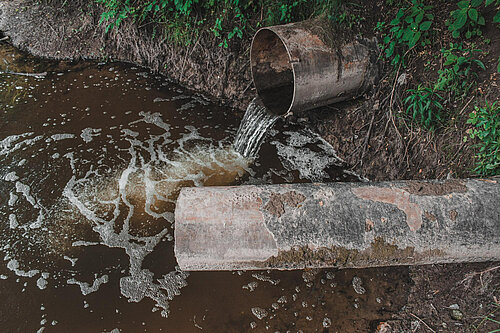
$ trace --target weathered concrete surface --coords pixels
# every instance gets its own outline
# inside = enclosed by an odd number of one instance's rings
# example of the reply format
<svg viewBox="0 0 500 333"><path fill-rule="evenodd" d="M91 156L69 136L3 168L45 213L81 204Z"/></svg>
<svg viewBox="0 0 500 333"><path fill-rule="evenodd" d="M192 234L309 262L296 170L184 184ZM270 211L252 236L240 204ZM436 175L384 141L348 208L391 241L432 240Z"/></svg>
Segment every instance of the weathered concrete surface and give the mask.
<svg viewBox="0 0 500 333"><path fill-rule="evenodd" d="M487 179L434 181L408 181L368 183L293 184L279 185L226 187L184 188L179 196L175 213L175 253L180 267L184 270L282 269L297 269L311 267L359 267L477 261L500 260L500 178Z"/></svg>

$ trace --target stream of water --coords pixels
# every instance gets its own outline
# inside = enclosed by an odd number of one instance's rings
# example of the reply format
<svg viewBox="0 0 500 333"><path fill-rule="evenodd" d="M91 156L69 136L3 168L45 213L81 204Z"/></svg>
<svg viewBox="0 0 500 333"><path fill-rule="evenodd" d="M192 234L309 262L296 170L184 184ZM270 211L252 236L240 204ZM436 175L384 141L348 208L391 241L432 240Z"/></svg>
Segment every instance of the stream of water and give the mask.
<svg viewBox="0 0 500 333"><path fill-rule="evenodd" d="M405 282L385 282L391 275L402 275L395 269L344 271L325 270L286 272L183 272L178 269L173 252L173 214L177 195L183 186L201 186L323 181L350 181L358 178L342 170L342 164L329 144L305 127L277 121L258 150L257 138L241 139L252 143L240 154L232 146L242 114L237 111L219 106L202 95L186 90L142 69L123 64L45 62L22 55L4 44L0 51L2 58L0 80L0 235L0 327L2 332L198 332L288 331L321 332L369 327L373 321L390 317L399 302L382 296L383 288L406 289ZM361 294L351 286L355 275L361 278L366 292ZM48 73L42 76L17 75L12 73ZM274 121L269 119L264 127L270 127Z"/></svg>
<svg viewBox="0 0 500 333"><path fill-rule="evenodd" d="M249 158L255 157L268 130L269 130L279 117L271 113L263 106L258 98L254 98L249 104L236 134L234 145L235 150L243 156Z"/></svg>

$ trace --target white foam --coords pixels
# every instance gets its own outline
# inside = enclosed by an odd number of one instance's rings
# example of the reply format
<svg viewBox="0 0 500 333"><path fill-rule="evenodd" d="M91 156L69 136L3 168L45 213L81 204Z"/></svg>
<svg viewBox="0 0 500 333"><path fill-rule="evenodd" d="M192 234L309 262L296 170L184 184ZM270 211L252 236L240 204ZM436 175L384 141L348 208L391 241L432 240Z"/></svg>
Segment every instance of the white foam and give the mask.
<svg viewBox="0 0 500 333"><path fill-rule="evenodd" d="M22 277L32 277L38 274L40 270L33 270L25 271L21 269L19 269L19 265L20 266L18 261L14 259L11 259L7 264L7 268L16 274L17 276Z"/></svg>
<svg viewBox="0 0 500 333"><path fill-rule="evenodd" d="M11 172L7 173L4 177L4 180L7 181L13 182L14 181L18 180L19 178L16 173L17 172Z"/></svg>
<svg viewBox="0 0 500 333"><path fill-rule="evenodd" d="M63 133L65 134L55 134L50 137L53 141L57 141L69 139L71 139L77 137L73 134Z"/></svg>
<svg viewBox="0 0 500 333"><path fill-rule="evenodd" d="M43 276L43 273L42 275L37 281L37 287L41 290L46 289L46 288L48 284L47 279L46 281L46 277Z"/></svg>
<svg viewBox="0 0 500 333"><path fill-rule="evenodd" d="M261 273L255 273L251 276L258 280L265 282L268 282L273 285L276 285L280 283L280 280L278 279L273 279L268 276L265 275Z"/></svg>
<svg viewBox="0 0 500 333"><path fill-rule="evenodd" d="M259 307L252 307L251 310L252 314L260 320L268 316L268 312L264 309Z"/></svg>
<svg viewBox="0 0 500 333"><path fill-rule="evenodd" d="M101 131L101 129L88 128L84 128L86 129L83 129L80 135L80 137L85 141L83 142L88 143L92 141L93 139L93 137L99 136Z"/></svg>
<svg viewBox="0 0 500 333"><path fill-rule="evenodd" d="M69 284L74 284L79 286L82 294L87 295L91 293L96 292L102 284L106 284L109 280L108 275L103 275L100 277L95 279L92 284L90 284L86 282L79 281L73 278L67 280L68 285Z"/></svg>
<svg viewBox="0 0 500 333"><path fill-rule="evenodd" d="M8 204L9 206L13 206L17 201L18 200L18 196L15 194L11 192L9 198Z"/></svg>
<svg viewBox="0 0 500 333"><path fill-rule="evenodd" d="M63 258L69 261L70 261L72 267L74 267L75 266L77 261L78 261L78 258L71 258L65 255L64 257L63 255Z"/></svg>
<svg viewBox="0 0 500 333"><path fill-rule="evenodd" d="M9 225L11 229L14 229L18 227L19 225L16 215L12 213L12 214L9 215Z"/></svg>
<svg viewBox="0 0 500 333"><path fill-rule="evenodd" d="M30 186L26 185L19 181L17 181L15 185L16 187L16 191L19 193L23 194L24 198L34 207L37 207L37 204L35 199L30 193Z"/></svg>

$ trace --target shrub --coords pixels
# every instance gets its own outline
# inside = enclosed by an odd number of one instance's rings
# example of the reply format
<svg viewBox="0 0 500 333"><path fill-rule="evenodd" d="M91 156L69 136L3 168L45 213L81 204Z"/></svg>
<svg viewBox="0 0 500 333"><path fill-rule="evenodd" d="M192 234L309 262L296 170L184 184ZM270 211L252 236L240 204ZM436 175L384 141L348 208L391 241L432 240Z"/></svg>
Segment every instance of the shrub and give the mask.
<svg viewBox="0 0 500 333"><path fill-rule="evenodd" d="M451 19L446 22L449 31L451 31L454 38L460 37L461 32L465 32L465 37L468 39L474 36L481 36L482 32L481 27L485 25L485 20L480 11L479 7L483 4L483 0L462 0L457 3L458 8L450 13ZM495 4L496 6L500 5L500 0L484 0L485 7ZM497 23L500 23L500 9L492 20Z"/></svg>
<svg viewBox="0 0 500 333"><path fill-rule="evenodd" d="M476 106L474 112L470 113L467 123L473 125L472 129L468 130L469 137L480 141L475 146L478 150L476 157L476 166L474 170L477 174L486 176L491 175L500 175L500 105L497 100L491 104L486 101L485 106L481 107ZM464 141L467 141L467 137L464 137Z"/></svg>
<svg viewBox="0 0 500 333"><path fill-rule="evenodd" d="M384 22L378 22L376 29L383 30L390 27L389 32L383 35L384 50L386 58L392 58L391 64L397 66L404 63L404 56L406 51L416 46L420 43L423 46L430 44L429 32L435 16L427 12L433 7L424 5L420 0L412 0L410 6L400 8L397 13L395 18L386 26Z"/></svg>
<svg viewBox="0 0 500 333"><path fill-rule="evenodd" d="M117 27L126 19L130 19L142 26L160 25L164 31L164 37L173 41L180 43L188 44L192 42L193 37L198 36L202 29L209 30L220 40L220 46L228 47L228 42L234 38L242 38L249 29L251 33L258 27L301 20L324 12L330 17L337 17L334 12L340 8L341 0L317 0L313 1L303 0L210 0L206 1L196 0L145 0L141 1L127 0L94 0L98 3L103 5L105 9L101 16L100 22L106 24L107 31Z"/></svg>
<svg viewBox="0 0 500 333"><path fill-rule="evenodd" d="M477 76L476 72L473 69L473 65L485 70L485 66L482 61L475 58L475 54L483 52L479 49L475 49L473 43L470 49L464 49L462 44L458 44L450 43L450 47L441 49L441 52L445 61L443 65L443 69L438 71L439 77L435 86L435 90L443 91L444 90L450 91L455 96L462 97L468 93Z"/></svg>

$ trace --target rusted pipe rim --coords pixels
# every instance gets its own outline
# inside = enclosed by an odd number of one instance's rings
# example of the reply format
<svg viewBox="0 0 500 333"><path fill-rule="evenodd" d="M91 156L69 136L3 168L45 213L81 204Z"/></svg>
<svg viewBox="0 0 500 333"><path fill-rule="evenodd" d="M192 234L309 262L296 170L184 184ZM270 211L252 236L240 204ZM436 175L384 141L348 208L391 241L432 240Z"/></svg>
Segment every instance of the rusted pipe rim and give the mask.
<svg viewBox="0 0 500 333"><path fill-rule="evenodd" d="M295 99L295 73L292 56L284 40L274 31L270 28L261 28L254 36L251 45L250 59L252 79L254 83L257 93L261 99L265 107L271 112L278 115L284 115L291 110Z"/></svg>

